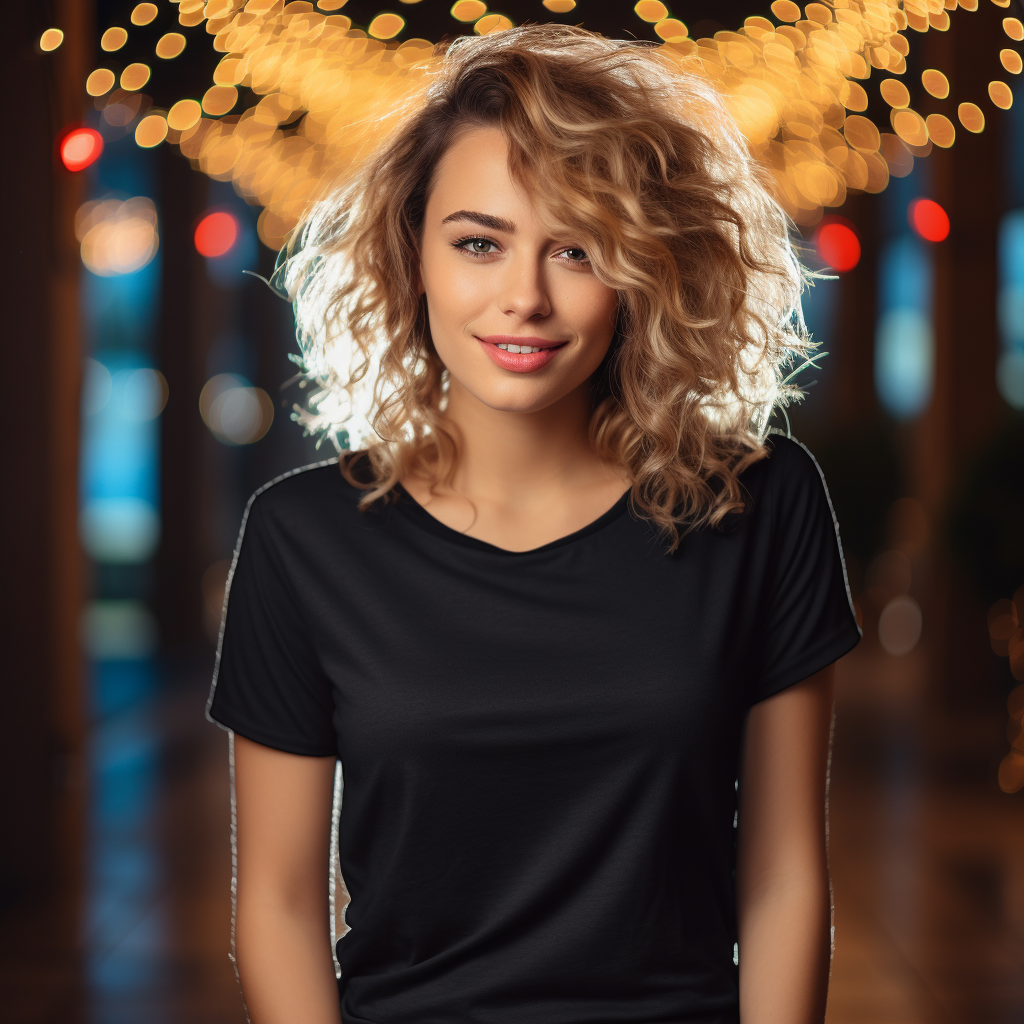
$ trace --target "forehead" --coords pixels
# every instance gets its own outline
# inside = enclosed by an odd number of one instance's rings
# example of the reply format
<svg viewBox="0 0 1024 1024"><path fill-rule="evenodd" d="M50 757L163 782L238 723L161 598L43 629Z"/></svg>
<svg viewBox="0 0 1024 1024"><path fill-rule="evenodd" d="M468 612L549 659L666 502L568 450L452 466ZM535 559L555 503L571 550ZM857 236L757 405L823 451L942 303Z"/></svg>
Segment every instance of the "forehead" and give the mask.
<svg viewBox="0 0 1024 1024"><path fill-rule="evenodd" d="M527 200L509 174L507 145L501 132L497 128L476 127L461 131L439 160L434 173L427 205L442 218L455 210L465 208L498 212L489 208L496 204L522 206ZM499 211L506 215L510 211Z"/></svg>

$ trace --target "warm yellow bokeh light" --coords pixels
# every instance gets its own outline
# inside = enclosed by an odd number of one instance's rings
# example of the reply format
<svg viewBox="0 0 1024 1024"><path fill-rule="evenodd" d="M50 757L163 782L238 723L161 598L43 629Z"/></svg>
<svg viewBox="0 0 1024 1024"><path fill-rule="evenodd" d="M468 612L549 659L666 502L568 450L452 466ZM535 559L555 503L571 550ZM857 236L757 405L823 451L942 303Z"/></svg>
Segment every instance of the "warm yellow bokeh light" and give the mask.
<svg viewBox="0 0 1024 1024"><path fill-rule="evenodd" d="M167 123L169 128L178 131L184 131L194 126L200 119L202 112L200 103L192 99L185 99L177 102L169 109L167 116Z"/></svg>
<svg viewBox="0 0 1024 1024"><path fill-rule="evenodd" d="M156 55L162 59L172 59L180 55L183 51L186 44L186 40L185 36L177 32L171 32L163 35L158 41L155 48Z"/></svg>
<svg viewBox="0 0 1024 1024"><path fill-rule="evenodd" d="M557 14L563 14L571 12L576 6L576 0L542 0L544 7L550 11Z"/></svg>
<svg viewBox="0 0 1024 1024"><path fill-rule="evenodd" d="M945 148L951 147L955 140L955 125L945 116L938 113L932 113L925 118L926 125L930 140L936 145Z"/></svg>
<svg viewBox="0 0 1024 1024"><path fill-rule="evenodd" d="M991 0L997 6L1004 8L1008 7L1010 3L1010 0Z"/></svg>
<svg viewBox="0 0 1024 1024"><path fill-rule="evenodd" d="M995 106L1005 110L1011 108L1013 101L1013 95L1009 86L1002 81L994 80L989 83L988 88L988 93L991 100Z"/></svg>
<svg viewBox="0 0 1024 1024"><path fill-rule="evenodd" d="M139 3L132 11L130 21L137 26L144 26L150 24L157 17L158 11L157 6L152 3Z"/></svg>
<svg viewBox="0 0 1024 1024"><path fill-rule="evenodd" d="M897 109L909 106L910 102L910 93L906 86L897 79L886 79L881 82L879 89L881 96L889 106Z"/></svg>
<svg viewBox="0 0 1024 1024"><path fill-rule="evenodd" d="M115 85L115 78L114 74L110 69L100 68L91 72L86 81L86 91L88 95L96 97L106 94Z"/></svg>
<svg viewBox="0 0 1024 1024"><path fill-rule="evenodd" d="M128 38L128 33L123 27L110 27L102 35L100 41L100 46L104 51L111 52L115 51L124 46Z"/></svg>
<svg viewBox="0 0 1024 1024"><path fill-rule="evenodd" d="M135 133L135 141L141 148L152 148L163 142L167 135L168 127L165 117L160 114L150 114L141 120L137 126Z"/></svg>
<svg viewBox="0 0 1024 1024"><path fill-rule="evenodd" d="M230 85L214 85L207 90L202 101L202 108L204 112L213 116L221 116L228 113L236 104L238 96L237 89Z"/></svg>
<svg viewBox="0 0 1024 1024"><path fill-rule="evenodd" d="M474 33L481 35L487 35L507 30L513 27L513 22L505 16L496 14L488 14L478 20L474 25Z"/></svg>
<svg viewBox="0 0 1024 1024"><path fill-rule="evenodd" d="M39 41L39 46L42 51L46 52L50 52L58 48L63 41L64 37L63 31L57 28L47 28L41 35Z"/></svg>
<svg viewBox="0 0 1024 1024"><path fill-rule="evenodd" d="M151 73L149 66L143 63L131 63L124 69L120 77L120 85L122 89L131 92L142 88L149 80Z"/></svg>
<svg viewBox="0 0 1024 1024"><path fill-rule="evenodd" d="M979 133L984 130L985 122L984 114L980 108L976 104L969 102L964 102L959 104L957 113L961 124L969 131L975 133Z"/></svg>
<svg viewBox="0 0 1024 1024"><path fill-rule="evenodd" d="M667 18L669 13L667 7L659 0L640 0L633 9L640 19L650 23L655 23L663 20Z"/></svg>
<svg viewBox="0 0 1024 1024"><path fill-rule="evenodd" d="M367 28L368 35L374 38L385 40L394 38L405 28L405 20L398 15L391 13L384 13L377 16L372 20Z"/></svg>
<svg viewBox="0 0 1024 1024"><path fill-rule="evenodd" d="M1018 42L1024 40L1024 24L1017 18L1010 17L1003 19L1002 23L1005 34L1010 38Z"/></svg>
<svg viewBox="0 0 1024 1024"><path fill-rule="evenodd" d="M844 124L844 133L850 146L857 150L873 152L878 150L880 142L880 133L874 122L863 116L855 114L847 117Z"/></svg>
<svg viewBox="0 0 1024 1024"><path fill-rule="evenodd" d="M686 25L678 19L672 18L667 18L655 24L654 29L655 33L662 39L668 42L678 42L688 37L688 29Z"/></svg>
<svg viewBox="0 0 1024 1024"><path fill-rule="evenodd" d="M317 5L321 10L333 12L338 10L344 6L347 0L318 0ZM409 0L404 0L404 2L409 2Z"/></svg>
<svg viewBox="0 0 1024 1024"><path fill-rule="evenodd" d="M451 16L457 20L463 22L472 22L482 17L487 12L487 5L480 0L458 0L450 9Z"/></svg>
<svg viewBox="0 0 1024 1024"><path fill-rule="evenodd" d="M896 135L909 146L920 147L927 145L929 138L925 120L916 112L910 109L892 110L891 122Z"/></svg>
<svg viewBox="0 0 1024 1024"><path fill-rule="evenodd" d="M1015 51L1011 49L1002 49L999 54L1000 61L1004 69L1013 74L1020 74L1024 66L1021 56Z"/></svg>
<svg viewBox="0 0 1024 1024"><path fill-rule="evenodd" d="M944 99L948 97L950 90L949 82L945 74L935 69L926 69L921 76L923 86L928 93L934 97L940 99Z"/></svg>
<svg viewBox="0 0 1024 1024"><path fill-rule="evenodd" d="M792 0L775 0L771 5L771 11L779 21L786 22L796 22L800 20L802 16L799 6Z"/></svg>

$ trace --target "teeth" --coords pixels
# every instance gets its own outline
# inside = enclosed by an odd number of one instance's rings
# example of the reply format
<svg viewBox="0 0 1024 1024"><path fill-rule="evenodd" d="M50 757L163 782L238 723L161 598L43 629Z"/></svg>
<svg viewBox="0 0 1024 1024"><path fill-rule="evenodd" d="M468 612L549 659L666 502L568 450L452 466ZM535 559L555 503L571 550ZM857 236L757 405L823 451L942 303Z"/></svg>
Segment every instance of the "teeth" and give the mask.
<svg viewBox="0 0 1024 1024"><path fill-rule="evenodd" d="M522 353L527 354L537 353L543 350L539 347L520 346L513 344L498 344L497 347L514 354Z"/></svg>

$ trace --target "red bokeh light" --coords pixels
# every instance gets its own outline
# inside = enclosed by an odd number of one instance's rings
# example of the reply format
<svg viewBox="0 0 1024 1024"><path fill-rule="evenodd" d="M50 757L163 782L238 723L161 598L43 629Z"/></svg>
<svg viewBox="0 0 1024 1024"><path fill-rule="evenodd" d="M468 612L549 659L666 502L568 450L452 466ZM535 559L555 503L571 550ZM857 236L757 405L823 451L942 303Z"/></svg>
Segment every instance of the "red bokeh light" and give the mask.
<svg viewBox="0 0 1024 1024"><path fill-rule="evenodd" d="M99 132L91 128L79 127L68 132L61 141L59 149L61 161L69 171L75 172L85 169L99 158L103 150L103 140Z"/></svg>
<svg viewBox="0 0 1024 1024"><path fill-rule="evenodd" d="M861 245L857 234L852 224L842 218L833 216L824 218L814 236L815 244L822 260L830 267L839 272L846 272L853 269L859 262L861 255Z"/></svg>
<svg viewBox="0 0 1024 1024"><path fill-rule="evenodd" d="M203 256L213 258L225 255L234 245L238 236L238 225L236 219L229 213L222 211L215 211L204 216L195 228L194 240L197 251Z"/></svg>
<svg viewBox="0 0 1024 1024"><path fill-rule="evenodd" d="M931 242L941 242L948 237L950 230L950 222L947 213L939 203L929 199L919 198L911 202L908 209L908 220L913 229L924 239Z"/></svg>

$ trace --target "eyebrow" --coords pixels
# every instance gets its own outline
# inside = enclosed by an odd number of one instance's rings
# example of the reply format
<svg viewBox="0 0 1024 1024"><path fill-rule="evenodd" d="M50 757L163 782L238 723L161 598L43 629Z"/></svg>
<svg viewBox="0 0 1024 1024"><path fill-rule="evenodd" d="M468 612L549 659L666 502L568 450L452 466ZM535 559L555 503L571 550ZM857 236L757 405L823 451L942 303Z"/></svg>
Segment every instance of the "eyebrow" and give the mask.
<svg viewBox="0 0 1024 1024"><path fill-rule="evenodd" d="M472 211L461 210L447 216L441 223L446 223L459 220L471 221L489 229L511 234L515 234L515 226L512 222L500 217Z"/></svg>

